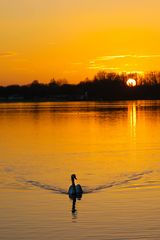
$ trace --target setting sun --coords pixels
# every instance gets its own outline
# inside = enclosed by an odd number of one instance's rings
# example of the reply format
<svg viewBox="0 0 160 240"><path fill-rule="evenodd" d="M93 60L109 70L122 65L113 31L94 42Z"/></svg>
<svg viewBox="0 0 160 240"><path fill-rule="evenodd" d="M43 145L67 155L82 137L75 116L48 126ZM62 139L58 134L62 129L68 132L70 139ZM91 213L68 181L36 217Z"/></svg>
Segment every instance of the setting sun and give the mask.
<svg viewBox="0 0 160 240"><path fill-rule="evenodd" d="M129 78L126 83L128 83L126 84L130 87L132 87L136 86L136 80L134 79Z"/></svg>

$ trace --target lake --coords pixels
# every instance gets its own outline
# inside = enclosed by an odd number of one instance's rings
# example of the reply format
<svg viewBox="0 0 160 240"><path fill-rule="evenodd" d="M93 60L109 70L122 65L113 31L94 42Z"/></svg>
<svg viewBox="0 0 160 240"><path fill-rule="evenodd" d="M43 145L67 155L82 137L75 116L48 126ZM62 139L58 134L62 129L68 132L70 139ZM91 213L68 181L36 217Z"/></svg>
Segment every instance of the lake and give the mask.
<svg viewBox="0 0 160 240"><path fill-rule="evenodd" d="M151 239L160 239L160 230L159 226L160 216L160 101L151 101L119 101L97 102L57 102L35 103L0 103L0 110L0 230L0 235L2 240L26 240L30 239L35 240L53 239L64 240L75 238L80 240L85 239L99 240L104 239L110 240ZM76 172L77 182L82 185L84 192L81 199L73 200L68 197L67 192L71 182L70 175Z"/></svg>

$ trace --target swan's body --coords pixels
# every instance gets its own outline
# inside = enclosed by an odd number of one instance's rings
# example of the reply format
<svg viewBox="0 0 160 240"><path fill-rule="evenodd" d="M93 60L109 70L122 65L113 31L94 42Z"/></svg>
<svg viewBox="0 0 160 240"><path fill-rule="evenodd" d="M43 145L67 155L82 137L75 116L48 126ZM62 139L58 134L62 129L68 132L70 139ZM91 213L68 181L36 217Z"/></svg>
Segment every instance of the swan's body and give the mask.
<svg viewBox="0 0 160 240"><path fill-rule="evenodd" d="M72 185L70 186L68 191L69 195L78 195L83 193L82 188L80 184L78 184L74 186Z"/></svg>
<svg viewBox="0 0 160 240"><path fill-rule="evenodd" d="M82 195L83 193L83 192L82 188L80 184L75 185L75 178L77 181L76 175L74 174L71 175L71 180L72 184L69 188L68 192L69 196L74 197L78 197Z"/></svg>

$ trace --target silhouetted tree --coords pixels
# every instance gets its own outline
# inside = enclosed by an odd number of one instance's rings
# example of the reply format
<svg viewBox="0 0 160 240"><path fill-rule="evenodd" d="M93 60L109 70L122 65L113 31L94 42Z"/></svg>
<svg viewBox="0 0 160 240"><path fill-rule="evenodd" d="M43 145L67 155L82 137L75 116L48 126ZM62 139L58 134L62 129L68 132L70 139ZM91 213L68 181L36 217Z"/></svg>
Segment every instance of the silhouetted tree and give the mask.
<svg viewBox="0 0 160 240"><path fill-rule="evenodd" d="M129 73L131 74L123 73L119 74L114 72L108 73L104 71L99 71L93 79L86 79L77 84L68 84L65 79L55 80L54 78L48 83L40 83L38 80L34 80L31 84L21 86L17 85L3 86L0 87L0 99L2 102L4 98L9 100L14 99L18 99L21 97L25 100L54 100L58 99L63 100L106 100L113 99L111 100L122 99L160 99L160 72L149 72L142 75L135 73ZM133 87L126 86L126 82L128 78L134 78L137 82L137 86Z"/></svg>

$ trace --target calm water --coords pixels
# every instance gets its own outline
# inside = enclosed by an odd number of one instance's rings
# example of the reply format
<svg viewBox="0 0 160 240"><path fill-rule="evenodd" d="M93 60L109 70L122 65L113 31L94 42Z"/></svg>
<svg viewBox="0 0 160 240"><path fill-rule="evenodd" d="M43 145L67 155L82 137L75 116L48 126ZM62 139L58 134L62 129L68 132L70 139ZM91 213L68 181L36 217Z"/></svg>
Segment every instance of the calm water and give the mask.
<svg viewBox="0 0 160 240"><path fill-rule="evenodd" d="M160 205L160 101L119 101L115 102L97 102L33 103L0 103L0 226L0 235L2 240L19 239L46 240L55 239L103 239L116 240L123 239L160 239ZM75 204L76 211L72 214L73 202L68 198L67 191L70 184L70 173L77 173L78 181L82 185L85 192L81 200L77 200Z"/></svg>

